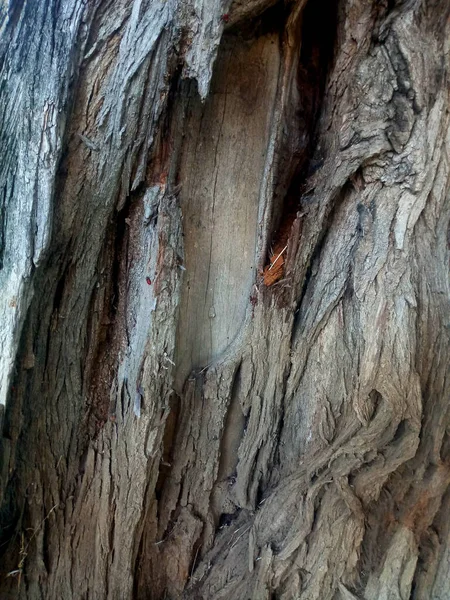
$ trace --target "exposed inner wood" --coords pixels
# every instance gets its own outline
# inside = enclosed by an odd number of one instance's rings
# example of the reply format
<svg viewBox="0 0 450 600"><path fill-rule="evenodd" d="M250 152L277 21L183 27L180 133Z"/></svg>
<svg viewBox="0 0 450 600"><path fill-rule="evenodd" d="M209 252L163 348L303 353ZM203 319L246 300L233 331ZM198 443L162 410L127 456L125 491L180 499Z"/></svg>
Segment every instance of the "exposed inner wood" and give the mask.
<svg viewBox="0 0 450 600"><path fill-rule="evenodd" d="M248 42L233 36L225 40L219 55L210 93L204 105L194 93L187 101L187 112L180 175L180 197L183 220L185 267L177 335L176 368L176 389L180 391L191 370L204 368L220 356L235 339L242 329L252 287L256 280L255 258L261 185L265 167L280 65L279 34L270 34Z"/></svg>

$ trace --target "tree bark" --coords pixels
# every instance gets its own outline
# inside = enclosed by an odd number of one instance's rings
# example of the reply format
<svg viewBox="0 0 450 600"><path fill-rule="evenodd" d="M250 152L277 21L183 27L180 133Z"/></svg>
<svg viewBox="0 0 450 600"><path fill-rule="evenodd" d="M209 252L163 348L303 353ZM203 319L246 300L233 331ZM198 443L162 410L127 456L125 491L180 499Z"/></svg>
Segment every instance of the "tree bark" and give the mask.
<svg viewBox="0 0 450 600"><path fill-rule="evenodd" d="M442 600L450 596L450 493L450 368L450 246L449 99L450 5L446 0L247 0L91 0L4 0L0 7L0 174L0 432L0 596L7 599L118 599Z"/></svg>

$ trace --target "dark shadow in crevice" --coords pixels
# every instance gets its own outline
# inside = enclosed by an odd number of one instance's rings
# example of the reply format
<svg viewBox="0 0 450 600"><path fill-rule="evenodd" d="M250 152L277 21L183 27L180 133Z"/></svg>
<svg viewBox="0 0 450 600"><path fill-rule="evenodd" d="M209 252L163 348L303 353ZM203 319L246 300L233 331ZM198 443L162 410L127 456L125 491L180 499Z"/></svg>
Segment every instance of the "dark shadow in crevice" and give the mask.
<svg viewBox="0 0 450 600"><path fill-rule="evenodd" d="M258 16L240 21L234 25L226 27L223 35L223 39L229 36L239 36L246 40L251 40L263 36L282 31L284 30L286 20L289 13L289 9L286 5L284 1L280 1L271 6Z"/></svg>
<svg viewBox="0 0 450 600"><path fill-rule="evenodd" d="M155 494L156 498L159 502L167 478L170 474L174 456L174 444L178 428L178 424L180 413L180 398L174 391L169 400L170 411L165 423L162 447L162 451L158 479L155 488Z"/></svg>
<svg viewBox="0 0 450 600"><path fill-rule="evenodd" d="M323 165L324 158L317 147L317 127L326 87L326 82L333 58L337 25L337 2L333 0L310 1L305 8L301 19L297 25L301 29L296 33L301 48L296 74L295 89L290 90L287 105L284 110L282 139L277 160L276 182L274 189L274 207L272 219L272 240L267 249L268 255L264 272L264 283L269 287L284 277L283 260L276 258L286 250L293 224L300 210L305 210L300 201L306 190L306 183L309 177Z"/></svg>

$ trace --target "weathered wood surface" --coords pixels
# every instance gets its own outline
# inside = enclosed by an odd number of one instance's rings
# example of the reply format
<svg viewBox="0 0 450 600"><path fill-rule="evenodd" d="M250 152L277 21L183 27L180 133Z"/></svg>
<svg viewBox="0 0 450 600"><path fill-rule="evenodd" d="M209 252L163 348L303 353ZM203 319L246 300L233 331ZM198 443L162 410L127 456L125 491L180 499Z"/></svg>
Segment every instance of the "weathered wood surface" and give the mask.
<svg viewBox="0 0 450 600"><path fill-rule="evenodd" d="M0 271L0 403L6 405L1 443L1 598L203 598L335 600L445 599L450 595L449 545L450 418L448 413L450 337L449 226L449 73L450 7L447 2L252 1L104 0L15 0L0 7L1 122ZM273 285L265 286L261 273L286 238L282 272Z"/></svg>

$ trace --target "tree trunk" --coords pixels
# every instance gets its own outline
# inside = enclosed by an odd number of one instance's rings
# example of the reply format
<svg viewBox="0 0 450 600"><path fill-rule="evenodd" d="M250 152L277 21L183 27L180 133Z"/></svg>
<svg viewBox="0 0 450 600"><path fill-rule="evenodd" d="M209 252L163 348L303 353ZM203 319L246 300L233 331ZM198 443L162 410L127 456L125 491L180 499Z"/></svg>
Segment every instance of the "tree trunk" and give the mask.
<svg viewBox="0 0 450 600"><path fill-rule="evenodd" d="M118 599L443 600L450 597L450 445L449 110L450 3L446 0L233 0L8 0L0 8L1 121L0 274L1 531L0 596L6 599Z"/></svg>

